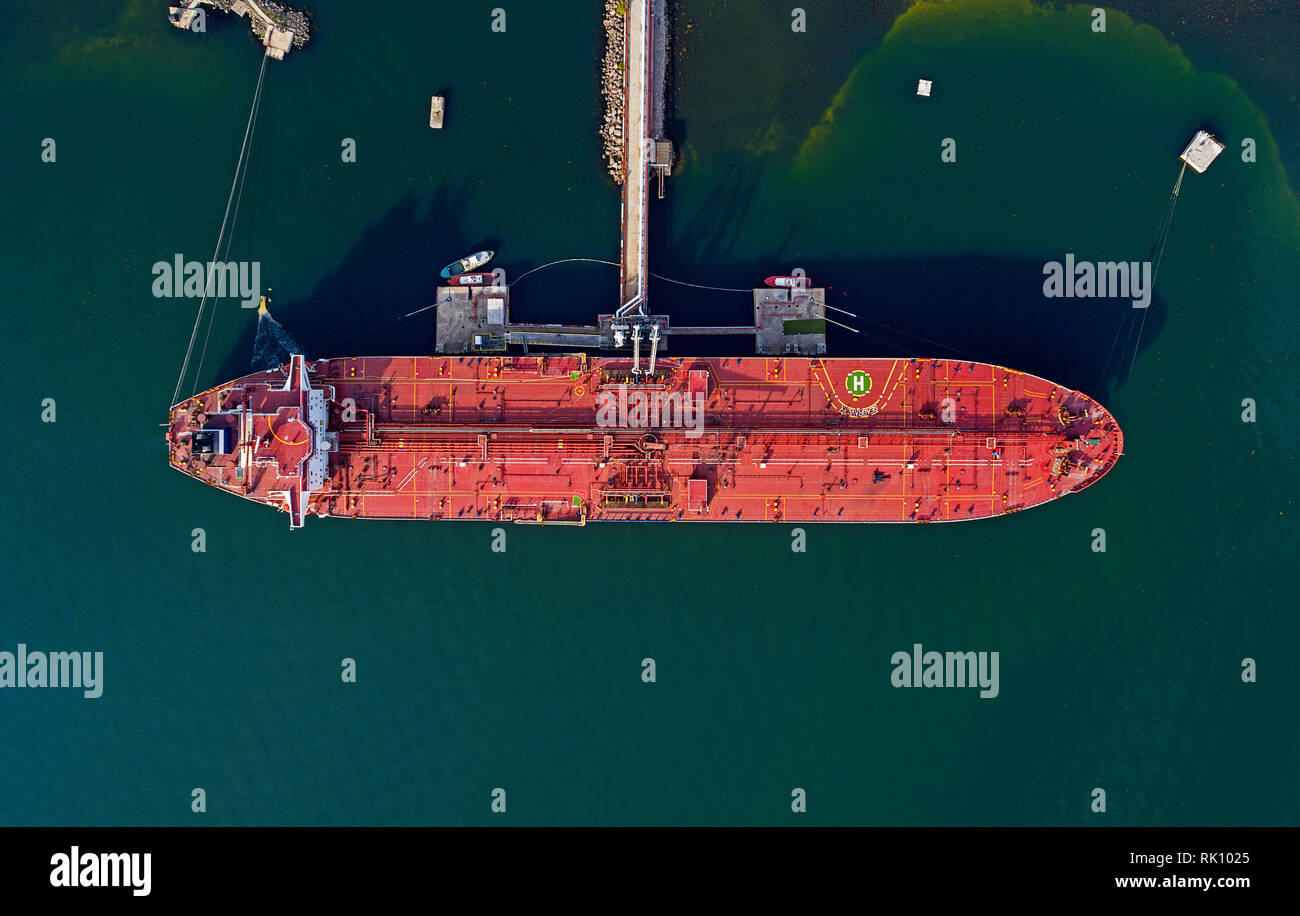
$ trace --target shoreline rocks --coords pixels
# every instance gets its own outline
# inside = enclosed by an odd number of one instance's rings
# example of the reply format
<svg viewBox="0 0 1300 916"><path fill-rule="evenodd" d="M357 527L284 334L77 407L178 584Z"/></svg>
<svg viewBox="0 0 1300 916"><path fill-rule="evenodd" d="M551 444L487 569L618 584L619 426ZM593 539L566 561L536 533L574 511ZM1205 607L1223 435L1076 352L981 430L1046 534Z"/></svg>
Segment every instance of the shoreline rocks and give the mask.
<svg viewBox="0 0 1300 916"><path fill-rule="evenodd" d="M310 14L278 3L273 0L258 0L258 6L271 18L274 25L279 28L294 31L293 47L300 49L306 45L310 39L311 19ZM248 12L250 29L260 42L265 40L266 26L265 22ZM216 9L225 12L234 13L235 0L204 0Z"/></svg>
<svg viewBox="0 0 1300 916"><path fill-rule="evenodd" d="M608 170L616 185L623 184L625 171L624 152L624 130L625 84L624 77L626 8L623 0L606 0L602 22L606 37L606 48L601 67L601 90L605 100L605 112L599 132L602 143L603 154Z"/></svg>

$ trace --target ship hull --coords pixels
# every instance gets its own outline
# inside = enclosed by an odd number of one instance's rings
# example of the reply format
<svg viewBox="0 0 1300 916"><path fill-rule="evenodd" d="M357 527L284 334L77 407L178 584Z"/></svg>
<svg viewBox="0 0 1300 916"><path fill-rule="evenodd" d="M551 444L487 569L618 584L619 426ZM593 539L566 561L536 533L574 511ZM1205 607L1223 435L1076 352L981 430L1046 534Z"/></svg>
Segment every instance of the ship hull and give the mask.
<svg viewBox="0 0 1300 916"><path fill-rule="evenodd" d="M296 528L307 515L394 519L445 519L582 524L596 520L883 523L967 521L1012 513L1084 489L1106 473L1124 450L1121 430L1109 412L1086 396L1035 376L988 364L926 359L691 358L659 360L654 376L631 374L631 361L573 354L523 357L371 357L299 362L214 388L173 407L168 433L171 466L216 487L289 512Z"/></svg>

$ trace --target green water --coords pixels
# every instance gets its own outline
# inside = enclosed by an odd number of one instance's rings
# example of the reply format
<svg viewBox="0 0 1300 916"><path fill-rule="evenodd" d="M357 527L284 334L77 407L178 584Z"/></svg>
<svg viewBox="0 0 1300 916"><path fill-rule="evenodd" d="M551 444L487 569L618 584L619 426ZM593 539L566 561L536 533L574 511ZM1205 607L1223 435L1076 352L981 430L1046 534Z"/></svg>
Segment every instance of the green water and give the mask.
<svg viewBox="0 0 1300 916"><path fill-rule="evenodd" d="M783 527L604 525L575 529L509 528L506 554L490 552L491 525L312 522L290 535L284 517L197 485L167 469L159 428L194 316L194 302L153 298L151 264L212 252L260 62L243 23L212 16L206 36L173 31L158 3L85 3L76 19L49 21L47 3L16 2L0 44L0 86L11 114L0 156L0 263L7 279L0 347L15 383L4 439L0 649L103 650L104 696L91 701L70 690L0 689L0 824L207 824L1295 824L1297 805L1295 549L1295 351L1300 253L1294 70L1272 64L1300 23L1295 11L1192 35L1190 59L1163 36L1217 4L1147 2L1093 34L1088 9L1017 4L807 4L808 33L791 34L788 7L693 0L680 5L673 54L673 132L684 158L654 216L654 265L666 276L736 287L798 263L835 288L865 333L832 335L833 353L970 355L1031 371L1102 396L1127 433L1127 454L1101 484L1076 497L997 521L955 526L810 527L803 555ZM437 270L456 255L491 246L512 275L561 257L617 258L619 198L599 166L596 3L510 6L504 35L479 3L411 4L406 27L340 0L316 0L313 45L270 66L231 258L259 260L277 318L316 355L430 351L433 314L384 324L429 302ZM1229 147L1206 175L1186 175L1137 360L1108 372L1106 350L1129 313L1118 303L1042 298L1042 263L1063 258L1142 259L1178 172L1176 154L1199 124L1212 125ZM890 655L920 642L930 649L999 651L1001 692L892 689ZM588 320L617 287L607 267L543 270L516 290L516 314ZM253 314L222 301L207 347L204 385L247 371ZM744 299L660 285L651 294L679 323L744 312ZM428 95L448 95L447 129L427 129ZM790 813L792 788L808 790L808 813ZM1093 787L1106 788L1108 813L1089 811ZM490 813L493 788L508 790L508 812ZM920 75L936 80L930 101L912 94ZM1241 138L1257 140L1258 162L1241 162ZM190 812L192 788L207 790L207 813ZM358 683L341 682L341 659L356 659ZM1257 660L1259 683L1241 682L1245 657ZM1256 399L1258 422L1242 423L1242 398ZM42 399L56 400L57 423L41 423ZM942 139L956 140L957 162L940 161ZM192 529L206 530L207 552L191 552ZM340 161L343 139L356 140L357 162ZM40 160L44 137L56 140L57 162ZM657 683L641 682L646 657L656 659Z"/></svg>

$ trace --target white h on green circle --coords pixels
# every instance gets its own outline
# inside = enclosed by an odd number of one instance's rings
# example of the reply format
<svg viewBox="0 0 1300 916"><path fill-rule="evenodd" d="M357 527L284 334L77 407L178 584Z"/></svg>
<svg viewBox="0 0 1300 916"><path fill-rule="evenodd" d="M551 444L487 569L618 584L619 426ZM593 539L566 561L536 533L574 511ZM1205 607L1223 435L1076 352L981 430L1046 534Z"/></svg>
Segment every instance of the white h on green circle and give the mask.
<svg viewBox="0 0 1300 916"><path fill-rule="evenodd" d="M866 372L862 370L854 370L847 374L845 381L845 385L848 392L852 395L856 397L864 395L870 391L872 384L870 375Z"/></svg>

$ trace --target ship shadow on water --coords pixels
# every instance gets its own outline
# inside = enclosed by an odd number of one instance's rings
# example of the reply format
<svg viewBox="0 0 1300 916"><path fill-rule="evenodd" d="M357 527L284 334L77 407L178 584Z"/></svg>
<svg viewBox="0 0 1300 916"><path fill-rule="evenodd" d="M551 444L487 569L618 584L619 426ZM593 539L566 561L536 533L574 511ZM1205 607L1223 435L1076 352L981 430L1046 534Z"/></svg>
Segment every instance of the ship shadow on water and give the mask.
<svg viewBox="0 0 1300 916"><path fill-rule="evenodd" d="M1141 323L1141 351L1150 348L1167 320L1164 300L1155 293L1145 314L1125 299L1050 299L1043 295L1043 261L970 255L962 257L810 260L785 250L795 225L778 250L757 261L735 259L736 223L747 209L758 178L752 169L740 169L720 183L702 216L692 218L692 245L671 244L665 218L652 222L652 249L669 252L654 268L648 291L653 312L669 314L674 325L745 326L753 322L752 287L798 262L819 286L828 285L827 304L858 316L829 313L830 318L859 329L856 334L833 325L828 326L827 356L923 357L994 363L1037 375L1105 400L1129 373ZM436 308L405 318L411 312L432 305L441 267L455 255L481 248L501 249L501 240L465 237L456 218L472 201L471 181L457 188L441 187L426 208L413 194L405 196L380 221L367 228L339 265L300 300L276 299L271 308L279 328L251 323L220 367L219 381L246 375L257 342L258 370L287 360L287 346L298 340L309 358L433 353L436 339ZM519 322L592 323L598 313L611 311L618 294L618 267L606 264L561 264L529 276L512 289L511 316ZM673 337L666 355L750 356L754 353L752 336ZM514 279L540 264L510 259L508 249L494 266L505 266ZM683 283L728 288L712 291ZM617 248L602 259L616 260Z"/></svg>
<svg viewBox="0 0 1300 916"><path fill-rule="evenodd" d="M972 255L954 258L912 258L807 264L808 273L831 284L826 303L855 313L860 318L834 317L861 330L858 335L833 326L828 329L828 351L837 355L891 355L896 353L987 362L1031 373L1104 400L1128 377L1136 346L1147 350L1164 326L1167 310L1163 299L1153 294L1147 309L1134 309L1131 299L1047 298L1043 292L1043 261Z"/></svg>
<svg viewBox="0 0 1300 916"><path fill-rule="evenodd" d="M753 325L752 287L761 286L765 277L800 265L819 287L828 287L827 305L858 317L828 312L828 319L856 328L859 333L828 325L827 356L922 357L988 362L1031 373L1104 400L1127 379L1137 355L1151 347L1164 326L1168 308L1156 289L1146 309L1135 309L1130 298L1049 298L1044 295L1044 260L987 256L874 258L808 257L798 250L799 217L794 215L780 242L762 258L753 261L752 251L739 252L740 228L748 218L762 169L751 164L733 164L722 173L698 207L675 220L671 193L651 225L651 251L665 253L651 262L655 273L689 283L746 291L740 292L703 289L652 277L648 290L653 312L668 312L674 325L725 326ZM754 352L750 337L674 337L669 352L681 355L749 355Z"/></svg>
<svg viewBox="0 0 1300 916"><path fill-rule="evenodd" d="M1141 328L1140 352L1155 342L1166 320L1166 304L1157 292L1146 309L1134 309L1130 299L1054 299L1043 296L1043 261L973 256L950 258L912 258L821 261L796 259L818 286L828 285L827 306L853 313L857 318L829 311L828 318L858 329L859 333L828 325L827 356L920 357L987 362L1030 373L1104 400L1128 377ZM751 294L692 289L652 279L649 295L655 310L667 309L674 325L731 326L753 324ZM791 265L775 258L750 265L723 264L677 265L673 275L712 285L739 288L761 285L764 277ZM669 351L675 355L753 355L751 337L672 337Z"/></svg>
<svg viewBox="0 0 1300 916"><path fill-rule="evenodd" d="M466 239L455 216L471 204L473 178L454 188L440 186L427 206L409 192L379 221L367 227L337 267L321 278L306 296L296 299L275 297L269 309L281 328L275 335L282 342L297 341L309 358L433 353L436 329L436 308L402 320L404 315L433 304L440 270L451 259L472 250L500 247L497 239ZM267 329L264 322L250 323L221 364L217 380L235 379L250 372L250 358L257 360L252 369L263 369L288 356L273 345L264 348ZM264 333L258 341L259 324Z"/></svg>

